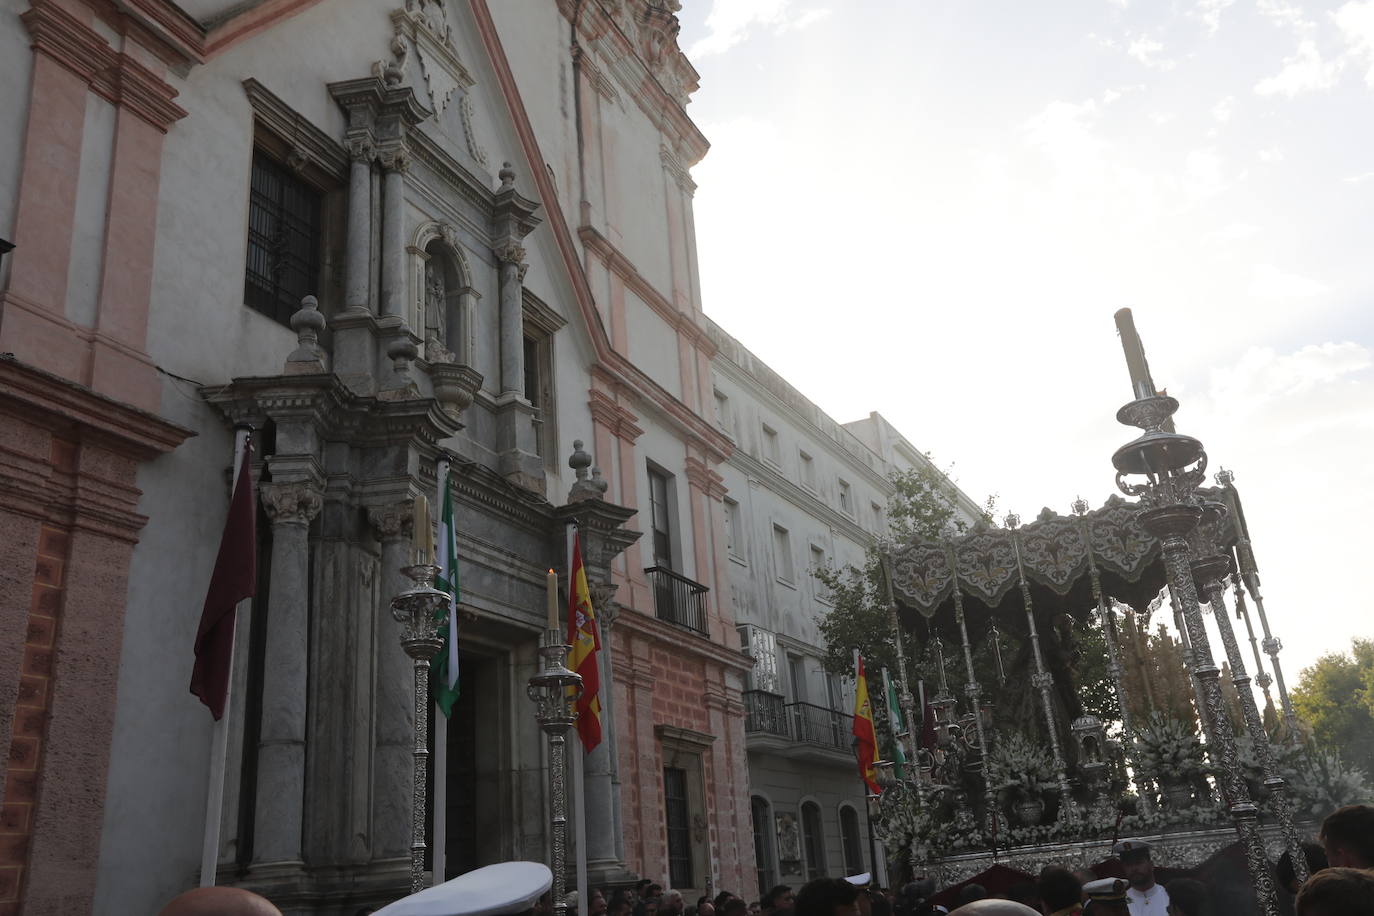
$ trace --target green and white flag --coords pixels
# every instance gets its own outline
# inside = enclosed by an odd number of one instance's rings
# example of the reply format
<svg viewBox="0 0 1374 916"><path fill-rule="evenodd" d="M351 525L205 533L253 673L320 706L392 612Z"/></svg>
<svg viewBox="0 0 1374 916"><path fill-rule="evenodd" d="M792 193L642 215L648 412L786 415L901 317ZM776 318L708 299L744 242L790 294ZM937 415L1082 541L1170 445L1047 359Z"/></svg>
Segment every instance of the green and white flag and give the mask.
<svg viewBox="0 0 1374 916"><path fill-rule="evenodd" d="M882 675L889 722L893 737L893 752L894 772L897 777L901 778L906 759L901 738L901 734L906 731L897 696L889 676L888 669L882 668Z"/></svg>
<svg viewBox="0 0 1374 916"><path fill-rule="evenodd" d="M451 717L453 707L459 695L459 662L456 621L459 586L457 559L457 544L450 476L445 463L440 481L440 512L435 563L439 571L435 580L435 588L450 595L448 621L439 631L444 645L431 661L431 687L436 703L446 717Z"/></svg>

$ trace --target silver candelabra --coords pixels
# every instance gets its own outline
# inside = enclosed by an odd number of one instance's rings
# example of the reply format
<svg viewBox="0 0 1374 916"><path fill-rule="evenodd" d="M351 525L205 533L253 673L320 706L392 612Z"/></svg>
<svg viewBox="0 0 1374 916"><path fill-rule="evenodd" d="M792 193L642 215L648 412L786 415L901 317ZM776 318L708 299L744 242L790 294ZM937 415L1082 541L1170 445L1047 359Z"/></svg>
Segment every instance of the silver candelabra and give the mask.
<svg viewBox="0 0 1374 916"><path fill-rule="evenodd" d="M1179 402L1170 396L1142 396L1120 408L1116 417L1124 424L1142 429L1142 434L1116 451L1112 457L1118 486L1127 495L1139 497L1145 510L1139 518L1144 529L1159 540L1172 595L1180 610L1192 648L1191 663L1203 702L1201 718L1212 726L1207 733L1213 760L1220 764L1223 793L1245 854L1261 911L1267 916L1278 916L1278 903L1265 846L1258 827L1258 809L1251 799L1240 763L1233 729L1225 710L1220 684L1196 590L1187 537L1196 529L1204 513L1196 491L1205 478L1207 457L1200 440L1174 432L1171 420Z"/></svg>
<svg viewBox="0 0 1374 916"><path fill-rule="evenodd" d="M439 633L449 614L450 596L434 588L432 583L439 570L434 565L419 564L402 568L401 572L414 583L412 587L394 597L391 603L393 617L402 625L401 645L414 664L414 773L412 805L411 893L423 890L426 847L425 831L427 806L429 743L428 709L429 705L429 663L443 645Z"/></svg>
<svg viewBox="0 0 1374 916"><path fill-rule="evenodd" d="M568 791L566 749L568 732L576 720L575 704L583 692L583 677L565 667L571 646L564 642L563 634L557 628L545 631L539 650L542 668L528 681L527 694L536 705L536 719L545 735L548 747L550 807L549 817L552 859L551 865L552 879L551 897L555 916L566 916L568 906L566 899Z"/></svg>

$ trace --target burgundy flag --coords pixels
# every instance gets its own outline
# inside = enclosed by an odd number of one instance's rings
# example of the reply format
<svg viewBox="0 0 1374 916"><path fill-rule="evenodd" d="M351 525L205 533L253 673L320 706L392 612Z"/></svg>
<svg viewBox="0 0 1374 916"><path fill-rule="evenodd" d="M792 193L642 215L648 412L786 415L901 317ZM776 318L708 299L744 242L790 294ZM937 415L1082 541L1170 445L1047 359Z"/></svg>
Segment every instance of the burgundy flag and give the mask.
<svg viewBox="0 0 1374 916"><path fill-rule="evenodd" d="M227 697L235 629L236 606L243 599L254 596L256 588L256 510L250 466L251 436L245 439L239 470L216 562L207 593L194 646L195 658L190 689L210 710L215 720L222 718Z"/></svg>

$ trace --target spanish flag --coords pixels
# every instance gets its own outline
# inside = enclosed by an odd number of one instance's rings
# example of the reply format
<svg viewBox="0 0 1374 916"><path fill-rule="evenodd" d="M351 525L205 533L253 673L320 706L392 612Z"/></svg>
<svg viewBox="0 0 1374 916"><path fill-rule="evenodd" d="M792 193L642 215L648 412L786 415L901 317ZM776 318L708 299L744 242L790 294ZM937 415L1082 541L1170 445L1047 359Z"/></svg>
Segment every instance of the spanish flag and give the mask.
<svg viewBox="0 0 1374 916"><path fill-rule="evenodd" d="M876 781L876 771L874 765L878 759L878 747L864 665L862 658L856 650L855 654L856 668L856 691L855 710L853 718L853 732L860 774L871 794L879 794L881 790Z"/></svg>
<svg viewBox="0 0 1374 916"><path fill-rule="evenodd" d="M591 752L602 740L599 673L597 652L602 648L580 550L580 535L574 535L569 594L568 625L568 639L571 649L567 666L583 678L583 692L576 704L577 719L576 727L586 752Z"/></svg>

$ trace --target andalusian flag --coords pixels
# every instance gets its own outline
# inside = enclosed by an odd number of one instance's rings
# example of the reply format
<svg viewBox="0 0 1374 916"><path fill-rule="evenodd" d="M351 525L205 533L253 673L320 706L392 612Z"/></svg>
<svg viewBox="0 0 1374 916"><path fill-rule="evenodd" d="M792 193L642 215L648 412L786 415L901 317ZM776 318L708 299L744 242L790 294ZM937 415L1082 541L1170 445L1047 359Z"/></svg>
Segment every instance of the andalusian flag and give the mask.
<svg viewBox="0 0 1374 916"><path fill-rule="evenodd" d="M863 660L856 649L855 653L856 673L856 691L855 710L853 718L853 731L860 774L871 794L879 794L881 790L876 781L876 771L874 765L878 759L878 749L870 700Z"/></svg>
<svg viewBox="0 0 1374 916"><path fill-rule="evenodd" d="M583 678L583 691L576 705L577 718L576 727L586 752L591 752L602 740L599 673L597 652L602 648L580 550L580 535L574 534L569 594L568 623L568 639L571 649L567 666Z"/></svg>
<svg viewBox="0 0 1374 916"><path fill-rule="evenodd" d="M889 723L893 737L893 752L894 772L897 777L901 778L906 760L901 737L901 733L905 731L904 721L896 693L894 689L887 669L883 668L882 673Z"/></svg>
<svg viewBox="0 0 1374 916"><path fill-rule="evenodd" d="M436 703L446 717L451 717L453 707L459 695L459 659L456 632L456 621L459 590L456 529L454 523L450 475L445 473L439 482L441 510L438 528L437 548L435 563L439 570L434 587L450 595L448 621L439 631L444 645L431 661L431 687Z"/></svg>

